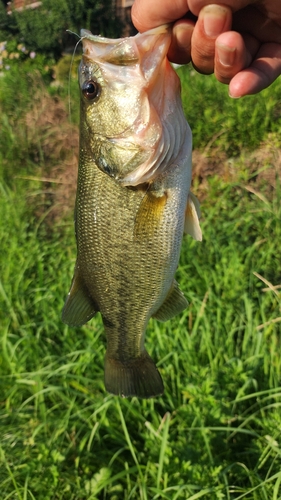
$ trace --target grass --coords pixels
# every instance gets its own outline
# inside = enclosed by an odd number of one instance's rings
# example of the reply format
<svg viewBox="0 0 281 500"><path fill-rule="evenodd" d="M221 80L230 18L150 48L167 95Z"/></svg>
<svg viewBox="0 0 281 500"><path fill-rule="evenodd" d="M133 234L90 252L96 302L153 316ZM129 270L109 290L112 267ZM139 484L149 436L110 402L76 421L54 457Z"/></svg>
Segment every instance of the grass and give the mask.
<svg viewBox="0 0 281 500"><path fill-rule="evenodd" d="M182 97L184 110L192 130L195 148L202 148L210 143L227 152L228 156L238 156L243 148L252 149L258 147L260 142L264 139L267 133L280 131L281 105L281 90L280 81L276 81L273 85L266 89L261 94L245 97L239 101L228 98L228 88L215 81L214 77L208 77L199 75L188 67L183 66L178 71L182 84Z"/></svg>
<svg viewBox="0 0 281 500"><path fill-rule="evenodd" d="M53 224L48 218L50 207L41 207L42 183L19 179L20 156L15 148L15 172L11 173L2 147L0 198L0 231L1 249L0 272L0 480L2 499L30 500L134 499L279 500L281 495L281 360L280 353L281 307L281 189L278 178L274 189L262 189L245 167L242 155L235 160L236 178L227 182L220 176L207 177L207 196L202 204L203 243L195 242L188 237L184 238L177 278L190 303L189 307L183 314L164 324L152 320L149 325L146 343L149 352L158 363L165 385L164 397L143 401L134 398L126 400L106 394L103 385L103 363L105 344L102 324L99 316L82 328L69 328L60 321L60 314L69 286L75 259L75 244L71 214ZM219 116L219 111L209 99L217 94L226 102L225 89L198 75L197 93L208 91L199 111L198 94L194 94L194 106L199 114L192 128L212 127L207 120L202 121L203 105ZM53 153L35 157L25 142L26 172L34 172L37 176L55 161ZM279 85L272 93L272 99L279 99ZM14 138L9 134L9 150L12 154ZM266 140L270 127L262 132L260 140ZM230 106L250 107L248 103L237 102ZM217 125L205 133L215 136ZM3 114L9 122L9 104Z"/></svg>

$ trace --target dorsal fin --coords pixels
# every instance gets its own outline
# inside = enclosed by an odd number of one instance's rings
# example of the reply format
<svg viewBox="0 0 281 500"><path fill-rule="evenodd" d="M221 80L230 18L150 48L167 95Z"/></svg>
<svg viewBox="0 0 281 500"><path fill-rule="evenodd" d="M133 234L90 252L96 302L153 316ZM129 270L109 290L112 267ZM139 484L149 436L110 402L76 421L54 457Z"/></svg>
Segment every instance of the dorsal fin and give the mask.
<svg viewBox="0 0 281 500"><path fill-rule="evenodd" d="M200 214L200 206L199 202L194 194L190 192L188 197L185 214L185 219L184 232L191 235L195 240L202 241L202 232L200 226L199 220Z"/></svg>

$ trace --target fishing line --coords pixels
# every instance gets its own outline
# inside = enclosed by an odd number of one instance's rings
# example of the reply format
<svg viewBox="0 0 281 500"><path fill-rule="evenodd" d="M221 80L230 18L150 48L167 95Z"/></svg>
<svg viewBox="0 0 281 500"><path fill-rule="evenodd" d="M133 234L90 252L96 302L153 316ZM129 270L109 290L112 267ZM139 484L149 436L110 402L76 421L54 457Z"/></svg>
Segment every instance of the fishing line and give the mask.
<svg viewBox="0 0 281 500"><path fill-rule="evenodd" d="M71 74L74 62L74 58L76 53L77 47L84 37L82 38L76 33L70 30L65 30L69 33L74 35L79 38L79 39L74 48L74 49L71 60L68 78L68 109L70 122L72 123L71 114L71 92L70 88L71 80Z"/></svg>

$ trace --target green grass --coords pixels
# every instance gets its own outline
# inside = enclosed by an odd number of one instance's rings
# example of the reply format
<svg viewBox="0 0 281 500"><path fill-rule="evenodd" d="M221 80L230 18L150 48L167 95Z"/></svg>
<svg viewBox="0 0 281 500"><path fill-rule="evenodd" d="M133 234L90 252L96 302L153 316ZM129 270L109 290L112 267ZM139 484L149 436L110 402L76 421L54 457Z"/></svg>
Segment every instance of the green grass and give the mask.
<svg viewBox="0 0 281 500"><path fill-rule="evenodd" d="M152 320L147 335L147 349L158 362L165 384L165 396L151 401L124 400L105 394L103 387L103 361L105 346L102 324L99 317L82 329L70 329L60 322L60 312L69 286L75 251L71 224L57 228L49 235L43 223L34 222L26 209L24 201L16 192L1 188L1 230L2 254L0 295L1 299L1 425L2 429L0 482L3 498L69 499L120 498L217 498L278 499L280 494L281 465L280 430L281 426L280 293L261 290L267 286L252 273L256 272L274 284L280 284L281 269L280 236L281 227L280 190L266 203L237 185L222 185L219 180L212 180L210 188L211 198L202 206L204 240L201 244L185 238L177 277L190 302L190 307L182 315L163 325Z"/></svg>
<svg viewBox="0 0 281 500"><path fill-rule="evenodd" d="M211 143L231 155L237 156L243 148L256 148L269 132L280 131L281 117L281 90L280 79L271 86L258 95L248 96L240 100L230 99L228 95L228 87L222 85L216 81L214 76L199 75L189 66L182 66L178 71L182 84L182 96L184 111L193 132L194 147L202 149Z"/></svg>
<svg viewBox="0 0 281 500"><path fill-rule="evenodd" d="M137 499L280 500L281 492L281 345L281 288L271 288L281 284L281 190L278 179L274 190L265 190L261 196L257 185L252 193L245 187L249 181L241 156L235 165L238 172L236 182L226 182L218 177L207 179L207 197L202 204L203 243L198 243L185 236L177 278L191 305L183 314L164 324L152 320L149 325L146 343L149 352L158 363L165 385L164 397L143 401L134 398L126 400L108 395L103 387L103 365L105 341L101 319L97 317L82 328L69 328L60 321L61 310L69 287L75 260L72 215L51 226L46 213L36 216L41 191L40 184L15 178L5 162L1 163L3 173L0 188L0 436L0 473L1 499L30 500L132 500ZM41 163L33 164L25 145L27 168L43 168ZM225 89L220 90L207 79L205 84L225 98ZM208 112L218 113L210 102ZM193 107L199 106L196 93ZM203 78L198 76L199 89Z"/></svg>

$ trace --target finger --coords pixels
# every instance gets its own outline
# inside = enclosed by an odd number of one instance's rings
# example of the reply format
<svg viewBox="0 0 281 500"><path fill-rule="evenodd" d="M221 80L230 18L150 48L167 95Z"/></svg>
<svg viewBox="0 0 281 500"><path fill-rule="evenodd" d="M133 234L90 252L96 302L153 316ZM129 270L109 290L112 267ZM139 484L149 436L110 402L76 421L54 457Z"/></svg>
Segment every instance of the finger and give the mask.
<svg viewBox="0 0 281 500"><path fill-rule="evenodd" d="M225 7L229 7L232 11L233 12L235 12L242 9L247 6L251 3L257 3L256 0L222 0L220 3L224 5ZM194 15L198 16L200 11L205 7L210 4L210 0L188 0L188 2L189 8Z"/></svg>
<svg viewBox="0 0 281 500"><path fill-rule="evenodd" d="M184 19L175 23L172 30L172 39L168 54L169 61L179 64L185 64L190 62L191 58L191 40L194 28L194 22L188 19Z"/></svg>
<svg viewBox="0 0 281 500"><path fill-rule="evenodd" d="M222 34L217 38L215 46L215 65L214 72L217 80L223 83L229 83L232 78L239 72L251 64L260 46L259 40L247 34L243 36L236 32L231 31Z"/></svg>
<svg viewBox="0 0 281 500"><path fill-rule="evenodd" d="M261 42L266 42L281 43L281 26L279 25L270 18L269 15L265 15L263 12L252 6L250 6L240 11L235 13L233 17L233 30L238 31L241 33L248 33L257 38ZM280 22L280 16L279 19Z"/></svg>
<svg viewBox="0 0 281 500"><path fill-rule="evenodd" d="M135 0L131 10L132 21L136 28L141 32L143 32L149 29L168 23L173 22L183 17L188 11L188 0L175 0L171 2L170 0Z"/></svg>
<svg viewBox="0 0 281 500"><path fill-rule="evenodd" d="M269 86L281 73L281 44L268 43L262 45L256 56L256 57L251 66L234 76L229 85L229 95L234 98L238 98L243 96L257 93Z"/></svg>
<svg viewBox="0 0 281 500"><path fill-rule="evenodd" d="M192 39L191 55L193 64L198 71L205 74L213 73L214 68L215 42L217 37L222 33L231 29L232 17L231 10L227 7L220 5L208 5L201 10L199 14L198 20L194 28Z"/></svg>

